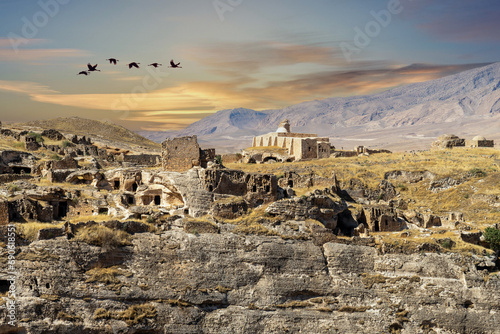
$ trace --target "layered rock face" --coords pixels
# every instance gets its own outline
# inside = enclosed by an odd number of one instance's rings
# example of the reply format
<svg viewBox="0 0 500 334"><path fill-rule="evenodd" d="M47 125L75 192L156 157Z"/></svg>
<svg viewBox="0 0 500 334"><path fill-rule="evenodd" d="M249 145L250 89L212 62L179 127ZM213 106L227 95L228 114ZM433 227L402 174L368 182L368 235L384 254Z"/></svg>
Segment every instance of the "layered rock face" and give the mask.
<svg viewBox="0 0 500 334"><path fill-rule="evenodd" d="M284 240L280 237L260 236L244 236L231 233L213 234L190 234L177 229L159 233L138 233L134 235L130 246L115 248L93 246L64 237L38 241L22 247L17 255L18 281L17 311L18 325L31 333L359 333L500 333L500 277L489 272L499 270L487 258L449 253L422 253L408 255L384 253L384 247L364 246L345 240L341 243L329 242L322 245L308 240ZM6 313L0 313L2 322L6 323Z"/></svg>

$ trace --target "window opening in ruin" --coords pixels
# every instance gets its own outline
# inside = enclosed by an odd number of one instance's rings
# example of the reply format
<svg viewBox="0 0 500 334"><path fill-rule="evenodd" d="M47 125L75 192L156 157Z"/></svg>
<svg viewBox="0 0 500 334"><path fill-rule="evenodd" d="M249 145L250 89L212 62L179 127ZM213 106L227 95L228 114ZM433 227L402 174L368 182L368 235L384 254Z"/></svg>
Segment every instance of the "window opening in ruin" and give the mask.
<svg viewBox="0 0 500 334"><path fill-rule="evenodd" d="M154 204L156 205L160 205L161 203L161 197L158 195L157 194L154 198Z"/></svg>
<svg viewBox="0 0 500 334"><path fill-rule="evenodd" d="M7 280L0 280L0 293L3 293L1 294L8 292L10 287L10 282Z"/></svg>
<svg viewBox="0 0 500 334"><path fill-rule="evenodd" d="M114 190L119 190L120 186L120 181L118 180L114 180Z"/></svg>
<svg viewBox="0 0 500 334"><path fill-rule="evenodd" d="M271 186L267 185L265 187L265 192L269 192L270 191L270 187Z"/></svg>
<svg viewBox="0 0 500 334"><path fill-rule="evenodd" d="M137 183L133 182L135 183L132 185L132 189L134 192L137 191L138 186Z"/></svg>
<svg viewBox="0 0 500 334"><path fill-rule="evenodd" d="M13 167L13 170L14 174L31 174L31 168L27 167Z"/></svg>
<svg viewBox="0 0 500 334"><path fill-rule="evenodd" d="M58 217L56 218L62 218L67 216L68 208L68 203L66 202L59 202L58 205L58 212L57 210Z"/></svg>
<svg viewBox="0 0 500 334"><path fill-rule="evenodd" d="M32 220L33 218L33 213L29 213L29 219Z"/></svg>
<svg viewBox="0 0 500 334"><path fill-rule="evenodd" d="M134 204L134 197L130 196L127 198L128 204Z"/></svg>
<svg viewBox="0 0 500 334"><path fill-rule="evenodd" d="M189 214L189 209L185 208L187 209L184 209L184 214Z"/></svg>
<svg viewBox="0 0 500 334"><path fill-rule="evenodd" d="M46 283L46 288L49 289L50 289L50 283Z"/></svg>
<svg viewBox="0 0 500 334"><path fill-rule="evenodd" d="M380 230L379 226L379 222L377 221L375 221L375 232L379 232Z"/></svg>
<svg viewBox="0 0 500 334"><path fill-rule="evenodd" d="M213 186L211 185L209 185L209 191L212 192L213 190Z"/></svg>
<svg viewBox="0 0 500 334"><path fill-rule="evenodd" d="M252 190L252 192L257 192L257 188L256 185L253 185Z"/></svg>
<svg viewBox="0 0 500 334"><path fill-rule="evenodd" d="M100 215L107 215L108 213L108 208L99 208L98 213Z"/></svg>
<svg viewBox="0 0 500 334"><path fill-rule="evenodd" d="M292 188L293 188L294 184L293 180L288 180L288 186Z"/></svg>

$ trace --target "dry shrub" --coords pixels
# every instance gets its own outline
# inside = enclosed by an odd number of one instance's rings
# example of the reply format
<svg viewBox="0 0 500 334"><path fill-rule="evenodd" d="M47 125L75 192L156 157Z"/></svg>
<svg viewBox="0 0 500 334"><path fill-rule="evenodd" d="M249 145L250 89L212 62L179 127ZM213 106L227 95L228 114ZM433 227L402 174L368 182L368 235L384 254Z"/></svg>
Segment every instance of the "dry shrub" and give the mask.
<svg viewBox="0 0 500 334"><path fill-rule="evenodd" d="M38 233L39 230L47 228L61 228L64 224L62 223L58 224L44 223L32 222L28 222L30 223L17 224L16 226L18 230L20 235L21 235L27 240L31 242L35 241L37 239Z"/></svg>
<svg viewBox="0 0 500 334"><path fill-rule="evenodd" d="M103 247L120 247L124 246L131 245L130 235L123 231L119 230L115 230L108 228L104 226L95 225L95 226L86 227L79 230L73 240L88 243L88 244Z"/></svg>
<svg viewBox="0 0 500 334"><path fill-rule="evenodd" d="M123 311L109 311L103 308L99 308L95 311L93 316L94 320L105 319L112 319L121 320L125 321L128 325L133 325L137 324L141 322L147 318L152 319L157 316L157 312L154 306L147 304L142 304L140 305L133 305Z"/></svg>

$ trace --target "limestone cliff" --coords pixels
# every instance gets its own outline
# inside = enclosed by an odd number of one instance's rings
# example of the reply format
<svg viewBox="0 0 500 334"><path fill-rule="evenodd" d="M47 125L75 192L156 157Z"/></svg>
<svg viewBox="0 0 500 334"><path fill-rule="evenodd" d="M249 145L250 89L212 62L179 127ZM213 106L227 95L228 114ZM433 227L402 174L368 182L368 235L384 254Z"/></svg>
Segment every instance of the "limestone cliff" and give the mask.
<svg viewBox="0 0 500 334"><path fill-rule="evenodd" d="M194 234L174 229L161 232L133 234L129 245L121 247L99 247L64 237L34 242L21 247L16 255L18 272L17 314L19 325L29 333L393 333L500 333L500 277L492 272L499 269L486 257L451 253L429 253L423 251L413 254L392 253L369 239L363 245L355 240L339 239L323 244L312 239L285 240L277 236L242 235L228 232ZM3 308L0 319L6 324Z"/></svg>

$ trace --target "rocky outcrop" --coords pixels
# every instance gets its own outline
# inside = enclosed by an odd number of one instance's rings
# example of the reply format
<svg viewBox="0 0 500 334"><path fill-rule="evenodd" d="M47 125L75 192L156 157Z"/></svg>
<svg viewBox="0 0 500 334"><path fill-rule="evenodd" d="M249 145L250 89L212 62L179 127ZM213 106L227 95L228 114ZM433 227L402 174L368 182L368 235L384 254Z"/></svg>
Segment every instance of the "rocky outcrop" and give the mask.
<svg viewBox="0 0 500 334"><path fill-rule="evenodd" d="M500 278L487 270L498 270L489 258L448 253L386 254L373 247L328 242L320 245L304 240L284 240L278 237L260 236L243 236L230 233L216 234L195 234L172 230L160 234L140 233L131 236L131 246L103 248L64 238L37 241L27 246L20 246L16 259L18 263L17 300L17 324L31 333L53 332L62 333L273 333L393 333L497 333L500 320ZM0 313L1 322L6 323L6 313ZM0 279L6 280L6 273L2 271Z"/></svg>
<svg viewBox="0 0 500 334"><path fill-rule="evenodd" d="M384 179L389 180L394 180L399 182L416 183L425 180L432 180L436 177L434 174L428 171L412 171L398 170L387 172L384 175Z"/></svg>
<svg viewBox="0 0 500 334"><path fill-rule="evenodd" d="M273 216L278 216L284 219L292 219L299 220L314 219L319 221L328 228L332 230L336 229L339 219L339 215L347 210L347 204L335 195L328 187L323 190L317 190L302 197L292 197L294 198L280 200L273 203L266 208L265 212Z"/></svg>

